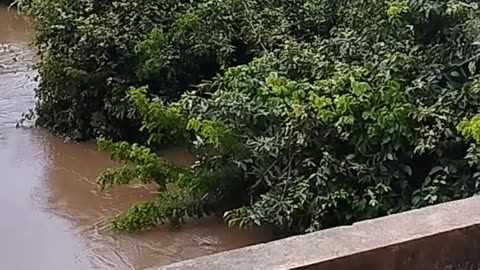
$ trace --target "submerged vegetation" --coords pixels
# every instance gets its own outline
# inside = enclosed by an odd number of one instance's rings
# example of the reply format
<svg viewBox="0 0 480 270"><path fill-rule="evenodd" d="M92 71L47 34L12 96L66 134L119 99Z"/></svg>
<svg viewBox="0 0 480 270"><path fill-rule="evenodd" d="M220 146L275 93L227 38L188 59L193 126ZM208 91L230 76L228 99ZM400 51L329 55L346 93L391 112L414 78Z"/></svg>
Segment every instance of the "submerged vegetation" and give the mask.
<svg viewBox="0 0 480 270"><path fill-rule="evenodd" d="M123 231L142 229L165 223L177 225L187 218L219 214L232 226L248 227L268 224L285 233L302 233L471 196L480 190L479 106L480 98L480 8L477 1L459 0L215 0L120 0L112 1L90 0L27 0L23 7L38 23L37 44L41 58L39 68L42 79L37 94L38 125L79 140L100 136L99 145L125 166L107 171L97 180L101 189L137 181L158 185L156 200L136 205L112 223L115 230ZM191 169L176 166L156 155L161 147L173 144L186 146L198 157Z"/></svg>

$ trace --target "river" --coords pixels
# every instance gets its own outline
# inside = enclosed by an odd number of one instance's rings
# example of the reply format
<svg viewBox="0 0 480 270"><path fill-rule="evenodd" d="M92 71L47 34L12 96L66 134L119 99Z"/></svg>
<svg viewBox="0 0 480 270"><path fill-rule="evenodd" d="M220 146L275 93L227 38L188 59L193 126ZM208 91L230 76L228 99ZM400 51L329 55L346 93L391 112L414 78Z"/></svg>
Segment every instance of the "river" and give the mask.
<svg viewBox="0 0 480 270"><path fill-rule="evenodd" d="M34 106L35 72L32 68L34 54L29 44L33 35L33 30L27 20L12 10L0 5L0 235L0 268L21 270L42 269L52 270L57 269L140 269L156 266L236 248L268 240L271 236L264 230L242 231L226 227L222 221L213 218L189 222L180 231L163 228L132 234L113 234L106 227L109 219L120 213L134 203L150 198L154 195L143 185L117 188L108 192L99 192L95 186L95 178L106 168L115 166L106 153L99 152L94 145L68 143L37 128L15 128L21 114ZM175 162L187 164L191 161L189 155L172 148L165 156Z"/></svg>

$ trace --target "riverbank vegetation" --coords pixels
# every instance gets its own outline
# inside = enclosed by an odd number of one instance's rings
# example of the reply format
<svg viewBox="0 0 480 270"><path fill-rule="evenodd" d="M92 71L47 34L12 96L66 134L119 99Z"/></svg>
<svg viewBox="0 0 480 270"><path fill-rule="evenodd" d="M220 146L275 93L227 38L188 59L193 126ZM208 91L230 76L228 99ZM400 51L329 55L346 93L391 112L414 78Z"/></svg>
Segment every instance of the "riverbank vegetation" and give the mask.
<svg viewBox="0 0 480 270"><path fill-rule="evenodd" d="M243 227L268 224L285 233L303 233L475 195L480 189L480 152L474 142L480 140L477 133L480 92L480 10L476 1L436 0L343 0L339 1L317 0L174 0L76 1L28 0L23 8L38 22L37 43L40 55L39 70L42 78L37 94L38 125L79 140L100 136L99 145L125 166L101 174L98 184L103 189L135 180L159 185L156 200L137 205L113 222L114 229L130 231L167 223L178 225L187 218L221 213L229 225ZM161 147L173 144L187 146L198 158L192 168L177 167L156 154Z"/></svg>

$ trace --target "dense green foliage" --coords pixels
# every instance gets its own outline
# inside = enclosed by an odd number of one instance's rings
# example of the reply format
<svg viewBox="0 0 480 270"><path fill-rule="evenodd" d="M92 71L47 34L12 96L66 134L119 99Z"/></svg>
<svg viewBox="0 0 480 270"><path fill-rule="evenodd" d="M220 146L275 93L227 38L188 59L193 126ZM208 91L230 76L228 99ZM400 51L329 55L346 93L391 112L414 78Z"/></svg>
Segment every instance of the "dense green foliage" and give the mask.
<svg viewBox="0 0 480 270"><path fill-rule="evenodd" d="M40 56L38 68L42 79L37 92L38 102L36 110L39 118L37 123L57 133L80 139L106 133L115 136L133 136L127 132L134 123L128 120L129 111L124 99L126 90L129 86L144 83L136 77L134 69L138 62L133 49L142 36L157 26L166 26L172 23L177 13L187 9L192 1L186 0L160 1L145 0L111 1L83 0L78 1L38 0L26 0L23 4L24 10L35 19L37 27L36 42Z"/></svg>
<svg viewBox="0 0 480 270"><path fill-rule="evenodd" d="M124 0L110 1L88 0L26 0L23 8L36 20L38 33L36 40L41 55L39 69L42 79L37 94L39 101L37 105L38 124L55 132L80 139L105 134L117 137L131 137L136 135L129 132L136 123L129 120L130 110L125 100L127 87L148 85L151 93L169 100L177 98L186 90L230 66L246 63L266 50L274 48L291 36L302 41L328 30L329 22L323 19L324 3L321 7L305 5L305 1L275 0L235 0L213 1L191 0ZM303 14L296 14L300 9Z"/></svg>
<svg viewBox="0 0 480 270"><path fill-rule="evenodd" d="M40 67L43 79L39 92L40 124L61 132L68 132L76 128L91 135L108 124L121 133L126 130L116 122L129 116L142 124L141 130L150 138L143 144L116 143L106 139L100 139L100 145L125 165L104 173L99 180L100 187L105 189L117 184L127 184L133 180L157 184L159 195L154 201L136 205L112 224L116 230L135 230L163 223L179 224L186 218L222 213L229 224L242 227L269 224L283 232L302 233L474 195L480 190L480 149L474 143L480 143L478 110L480 99L480 8L475 0L340 0L257 0L187 1L169 5L169 1L134 1L106 4L101 1L85 0L68 7L69 1L32 0L37 6L44 2L48 11L36 12L35 16L40 23L39 43L44 53ZM199 159L192 168L179 168L156 155L160 146L173 143L186 144ZM126 88L133 86L126 99Z"/></svg>
<svg viewBox="0 0 480 270"><path fill-rule="evenodd" d="M282 231L300 233L470 196L479 191L480 171L474 160L480 160L476 146L467 147L470 139L480 140L475 131L480 120L462 121L476 116L479 107L480 77L477 73L480 35L479 8L475 1L338 1L336 5L326 8L327 1L291 1L301 3L297 18L302 18L300 24L279 23L286 18L285 7L274 26L278 32L270 31L274 46L256 36L263 49L250 61L242 65L228 61L230 53L215 54L219 66L234 66L198 86L179 100L169 104L150 96L152 86L130 90L130 99L150 138L145 146L101 140L101 145L112 152L115 158L125 162L125 167L107 172L100 177L100 186L104 188L136 179L145 182L156 182L159 187L159 196L155 201L135 206L114 223L116 229L129 230L147 227L166 222L178 224L186 217L222 213L229 224L244 227L253 225L270 224ZM155 29L137 48L141 59L141 74L157 74L158 78L164 78L163 70L171 64L165 58L181 58L175 45L163 47L172 37ZM155 155L158 145L186 141L198 158L196 165L189 169L178 168ZM228 31L212 31L207 35L198 27L200 36L191 35L191 42L203 50L219 50L215 42L229 36ZM230 24L209 19L213 29L229 29ZM204 14L202 8L216 8L222 1L192 10ZM288 29L295 25L301 28L291 32L278 29ZM168 183L175 183L178 189L167 189ZM256 28L263 29L265 23L259 21ZM205 41L213 42L204 48ZM183 33L176 28L172 33Z"/></svg>

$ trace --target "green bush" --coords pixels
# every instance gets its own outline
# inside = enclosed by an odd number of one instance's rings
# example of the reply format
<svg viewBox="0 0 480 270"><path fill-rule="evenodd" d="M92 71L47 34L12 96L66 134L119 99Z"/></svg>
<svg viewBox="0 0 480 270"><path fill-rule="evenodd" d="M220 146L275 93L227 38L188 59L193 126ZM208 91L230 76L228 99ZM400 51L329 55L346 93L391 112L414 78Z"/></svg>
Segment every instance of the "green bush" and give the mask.
<svg viewBox="0 0 480 270"><path fill-rule="evenodd" d="M150 93L159 96L168 101L177 99L180 95L205 79L209 79L226 68L246 63L263 52L277 47L289 39L308 40L322 33L327 33L332 24L328 10L334 4L316 0L224 0L220 1L192 0L121 0L111 1L89 0L26 0L23 4L24 10L32 16L37 24L36 43L39 49L40 58L38 66L42 80L37 91L38 102L36 112L39 118L37 124L58 133L78 139L87 139L103 134L119 138L136 139L138 121L132 118L133 114L126 100L127 87L148 85Z"/></svg>
<svg viewBox="0 0 480 270"><path fill-rule="evenodd" d="M252 28L241 23L224 23L229 17L219 19L217 15L237 9L235 5L222 6L223 1L205 2L181 16L168 29L154 30L136 48L140 61L138 75L161 79L172 78L168 71L189 68L190 53L206 56L220 66L218 75L202 83L176 101L168 104L150 94L166 88L161 82L130 90L129 99L149 138L145 145L122 143L101 139L100 145L126 166L105 172L98 180L102 189L136 180L159 185L159 194L156 200L135 206L112 224L116 230L135 230L163 223L179 224L187 217L222 214L230 225L244 227L269 224L285 233L302 233L475 195L480 189L480 152L475 145L469 146L470 140L478 141L478 116L480 85L479 65L480 11L476 1L422 0L401 1L357 0L331 1L282 1L270 6L268 1L247 2L257 23ZM155 155L159 145L185 142L199 159L191 169L179 168ZM250 53L238 62L228 44L235 44L232 34L250 48ZM185 35L185 28L201 34ZM168 183L173 183L179 188L167 189ZM275 15L280 8L285 16ZM188 70L202 70L199 65Z"/></svg>
<svg viewBox="0 0 480 270"><path fill-rule="evenodd" d="M37 93L38 100L36 111L39 117L37 124L60 134L79 139L85 139L100 134L109 134L116 137L133 135L127 132L136 124L128 119L129 109L124 101L126 90L129 86L144 84L136 76L134 70L138 61L134 51L136 43L147 33L157 26L169 26L177 15L194 4L193 0L174 0L156 1L148 0L108 1L86 0L26 0L23 4L23 9L35 20L37 27L36 43L40 57L38 65L41 79Z"/></svg>

